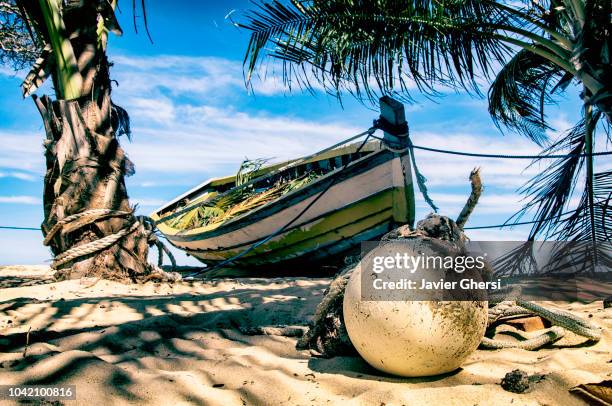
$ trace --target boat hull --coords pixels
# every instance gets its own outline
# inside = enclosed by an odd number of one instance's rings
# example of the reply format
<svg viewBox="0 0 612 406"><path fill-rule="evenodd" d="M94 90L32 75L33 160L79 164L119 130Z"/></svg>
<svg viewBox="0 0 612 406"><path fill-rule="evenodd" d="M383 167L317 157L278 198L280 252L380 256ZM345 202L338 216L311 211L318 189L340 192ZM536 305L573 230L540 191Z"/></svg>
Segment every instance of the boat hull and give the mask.
<svg viewBox="0 0 612 406"><path fill-rule="evenodd" d="M225 261L247 251L232 262L232 266L246 267L319 262L326 261L348 251L357 249L362 241L375 239L399 225L414 222L414 205L408 152L396 153L382 149L351 163L345 168L334 171L312 183L277 200L211 230L204 228L179 231L161 223L157 226L173 245L209 265ZM274 237L262 244L262 240L275 233ZM155 212L153 218L159 218Z"/></svg>

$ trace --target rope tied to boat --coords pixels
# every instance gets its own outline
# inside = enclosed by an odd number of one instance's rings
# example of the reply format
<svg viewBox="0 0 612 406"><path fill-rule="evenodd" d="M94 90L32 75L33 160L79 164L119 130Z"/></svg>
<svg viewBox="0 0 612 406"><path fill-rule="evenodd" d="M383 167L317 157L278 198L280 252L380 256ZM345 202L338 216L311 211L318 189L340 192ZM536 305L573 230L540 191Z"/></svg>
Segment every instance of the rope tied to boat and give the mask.
<svg viewBox="0 0 612 406"><path fill-rule="evenodd" d="M382 116L373 121L373 128L385 132L385 137L378 137L371 134L372 138L378 139L381 143L383 148L397 154L401 154L408 153L415 176L417 185L424 199L436 214L439 209L435 204L430 196L426 185L427 179L420 171L417 165L414 150L415 147L410 137L409 127L406 121L397 125L390 122ZM394 137L397 141L396 143L388 139L387 136Z"/></svg>

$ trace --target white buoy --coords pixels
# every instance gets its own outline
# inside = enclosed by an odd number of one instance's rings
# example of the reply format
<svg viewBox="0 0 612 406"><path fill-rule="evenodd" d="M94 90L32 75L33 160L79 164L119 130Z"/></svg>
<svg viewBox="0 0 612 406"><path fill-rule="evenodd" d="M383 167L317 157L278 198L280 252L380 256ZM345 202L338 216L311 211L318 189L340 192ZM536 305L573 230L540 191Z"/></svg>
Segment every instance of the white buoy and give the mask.
<svg viewBox="0 0 612 406"><path fill-rule="evenodd" d="M387 373L408 377L428 376L442 374L457 369L478 346L484 334L487 323L487 301L363 301L361 294L361 266L357 265L346 287L343 305L343 311L346 328L351 341L361 356L373 367Z"/></svg>

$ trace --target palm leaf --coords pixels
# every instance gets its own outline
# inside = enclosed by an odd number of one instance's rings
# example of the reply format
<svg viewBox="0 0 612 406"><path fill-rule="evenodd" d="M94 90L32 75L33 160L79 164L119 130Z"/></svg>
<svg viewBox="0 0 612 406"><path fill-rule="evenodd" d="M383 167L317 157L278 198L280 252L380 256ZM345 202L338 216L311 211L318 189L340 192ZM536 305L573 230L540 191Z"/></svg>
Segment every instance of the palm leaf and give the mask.
<svg viewBox="0 0 612 406"><path fill-rule="evenodd" d="M507 49L494 36L493 24L507 17L491 3L473 0L454 2L382 0L377 2L344 0L303 2L294 0L288 6L279 2L263 3L245 16L246 21L238 25L252 32L244 62L248 81L265 55L283 60L283 78L290 83L294 81L307 85L314 79L326 88L337 92L341 89L350 87L358 98L375 99L378 94L397 91L409 98L409 89L413 81L421 92L435 94L437 85L442 84L459 87L478 93L477 74L488 75L496 61L504 59Z"/></svg>
<svg viewBox="0 0 612 406"><path fill-rule="evenodd" d="M509 277L517 275L527 275L537 273L538 265L533 252L533 241L526 241L518 246L499 257L494 260L492 265L493 271L493 275L492 280L495 277Z"/></svg>
<svg viewBox="0 0 612 406"><path fill-rule="evenodd" d="M49 76L53 72L55 61L52 54L51 46L47 44L34 64L21 85L23 97L27 97L37 90L37 89Z"/></svg>
<svg viewBox="0 0 612 406"><path fill-rule="evenodd" d="M574 192L578 175L584 164L584 156L580 156L584 151L586 134L588 130L586 122L583 118L578 124L542 153L542 158L535 160L533 164L539 162L547 156L561 152L567 153L566 157L557 159L554 163L532 179L523 187L519 191L527 196L530 200L508 221L519 220L530 211L535 211L534 217L536 222L532 228L529 238L534 239L539 236L549 236L551 228L562 219L562 215L568 208L570 199Z"/></svg>
<svg viewBox="0 0 612 406"><path fill-rule="evenodd" d="M612 267L612 253L610 249L612 241L612 207L611 203L612 189L612 170L594 174L593 189L593 205L591 211L591 200L589 196L590 188L586 184L577 209L565 221L558 225L553 236L559 240L576 242L581 244L564 247L557 253L558 257L562 258L571 254L575 260L570 265L578 264L591 268L596 265Z"/></svg>
<svg viewBox="0 0 612 406"><path fill-rule="evenodd" d="M83 78L80 73L77 60L67 31L64 24L61 7L61 0L40 0L40 9L46 26L49 42L51 46L55 57L56 73L59 88L56 91L62 99L69 100L78 98L82 96Z"/></svg>
<svg viewBox="0 0 612 406"><path fill-rule="evenodd" d="M126 110L118 105L111 101L111 125L116 136L126 135L130 141L131 139L131 131L130 120L129 115Z"/></svg>
<svg viewBox="0 0 612 406"><path fill-rule="evenodd" d="M192 209L181 215L168 221L168 226L183 230L215 224L219 224L253 210L273 201L292 191L299 189L321 176L314 172L309 172L296 179L281 179L271 186L255 190L251 189L238 188L219 195L214 195L202 202ZM247 160L251 163L256 161Z"/></svg>
<svg viewBox="0 0 612 406"><path fill-rule="evenodd" d="M544 58L526 50L520 50L513 58L504 65L497 75L488 92L489 108L489 113L498 127L504 126L518 131L541 146L547 138L545 131L551 129L547 123L544 111L545 105L553 103L553 91L564 89L573 76L567 76L557 67Z"/></svg>
<svg viewBox="0 0 612 406"><path fill-rule="evenodd" d="M590 165L589 160L593 160L592 156L585 155L588 138L593 136L597 123L603 115L598 111L591 120L583 119L571 130L543 153L543 157L561 151L570 152L567 156L558 160L530 181L521 191L527 194L532 199L510 220L519 218L531 210L535 210L535 222L528 240L534 240L539 236L573 244L562 243L558 244L554 253L555 260L551 261L547 267L548 271L566 271L571 268L575 272L593 270L595 266L600 264L608 267L612 265L612 253L610 249L612 222L612 209L610 205L612 193L612 171L606 171L594 174L592 183L586 176L582 195L576 207L570 210L570 201L575 193L576 186L582 167ZM519 255L515 255L513 260L517 263L525 260ZM508 262L512 262L512 258L508 258Z"/></svg>

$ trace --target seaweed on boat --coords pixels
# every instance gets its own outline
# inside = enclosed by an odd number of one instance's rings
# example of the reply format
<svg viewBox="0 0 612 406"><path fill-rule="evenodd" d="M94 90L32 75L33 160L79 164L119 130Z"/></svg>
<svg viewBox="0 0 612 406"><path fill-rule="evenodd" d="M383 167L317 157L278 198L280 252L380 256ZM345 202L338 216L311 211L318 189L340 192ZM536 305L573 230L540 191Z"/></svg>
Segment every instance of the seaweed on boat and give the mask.
<svg viewBox="0 0 612 406"><path fill-rule="evenodd" d="M176 229L185 230L222 223L266 204L292 191L299 189L322 175L314 171L308 172L294 179L282 177L270 186L260 187L256 183L243 187L238 187L249 182L268 160L264 159L250 160L244 159L236 176L235 184L236 188L220 195L216 192L209 193L205 198L205 202L196 206L182 215L168 221L168 225Z"/></svg>

